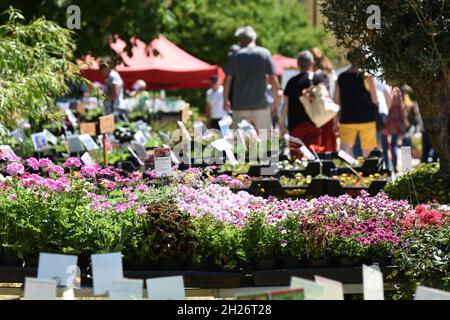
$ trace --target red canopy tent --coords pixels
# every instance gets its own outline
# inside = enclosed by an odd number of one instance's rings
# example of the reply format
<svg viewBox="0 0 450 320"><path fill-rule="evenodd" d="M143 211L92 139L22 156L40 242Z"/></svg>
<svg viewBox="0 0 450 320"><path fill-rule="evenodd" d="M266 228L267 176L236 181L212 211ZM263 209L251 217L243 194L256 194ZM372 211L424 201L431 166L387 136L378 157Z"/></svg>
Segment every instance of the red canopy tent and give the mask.
<svg viewBox="0 0 450 320"><path fill-rule="evenodd" d="M140 79L145 81L148 89L172 89L195 88L208 88L210 85L210 76L217 75L222 80L224 76L223 70L219 66L211 65L192 56L175 45L162 35L152 41L150 45L147 45L142 41L138 39L134 42L131 58L124 50L126 43L119 39L110 45L115 52L120 55L124 62L115 69L119 72L123 79L127 88L131 88L134 82ZM91 57L87 57L85 61L90 66L82 66L82 75L89 80L103 83L105 79L101 74L98 68L98 64Z"/></svg>
<svg viewBox="0 0 450 320"><path fill-rule="evenodd" d="M275 55L272 57L276 68L276 72L277 76L282 76L284 68L285 69L296 69L298 68L297 61L296 59L291 58L280 55Z"/></svg>

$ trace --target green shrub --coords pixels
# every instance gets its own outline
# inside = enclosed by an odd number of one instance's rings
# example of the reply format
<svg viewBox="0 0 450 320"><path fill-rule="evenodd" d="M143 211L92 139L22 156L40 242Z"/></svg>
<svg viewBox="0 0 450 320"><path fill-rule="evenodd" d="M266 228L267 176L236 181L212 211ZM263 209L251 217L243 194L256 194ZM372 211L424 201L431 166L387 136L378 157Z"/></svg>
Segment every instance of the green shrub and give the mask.
<svg viewBox="0 0 450 320"><path fill-rule="evenodd" d="M396 179L385 187L386 192L389 197L395 200L407 199L409 201L414 204L421 203L429 203L435 200L443 204L450 204L450 179L446 179L441 177L436 174L439 169L439 164L435 163L430 164L422 164L412 171ZM413 183L417 194L414 196ZM413 184L411 181L412 178Z"/></svg>

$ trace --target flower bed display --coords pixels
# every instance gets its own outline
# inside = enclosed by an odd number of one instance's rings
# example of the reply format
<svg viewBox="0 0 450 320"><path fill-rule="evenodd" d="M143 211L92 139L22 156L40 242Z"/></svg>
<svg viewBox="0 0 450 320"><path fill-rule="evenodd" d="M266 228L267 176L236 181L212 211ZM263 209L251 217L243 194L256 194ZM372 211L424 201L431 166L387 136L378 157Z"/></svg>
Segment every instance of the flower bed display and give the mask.
<svg viewBox="0 0 450 320"><path fill-rule="evenodd" d="M209 270L262 270L282 268L341 266L359 266L363 263L395 264L400 268L396 276L406 297L410 283L438 283L448 284L448 270L450 251L450 208L436 203L414 207L405 200L391 200L384 192L372 197L364 192L357 198L346 195L337 198L325 196L310 200L264 198L251 195L245 191L233 192L230 187L240 186L248 177L235 178L222 176L214 177L205 170L194 168L177 172L167 185L158 186L153 171L128 173L112 168L103 168L93 165L81 166L79 159L71 158L58 166L47 159L31 159L8 158L2 156L0 163L0 266L25 261L25 265L33 265L39 252L78 254L82 266L87 264L90 254L104 252L123 252L126 270L168 270L172 269Z"/></svg>

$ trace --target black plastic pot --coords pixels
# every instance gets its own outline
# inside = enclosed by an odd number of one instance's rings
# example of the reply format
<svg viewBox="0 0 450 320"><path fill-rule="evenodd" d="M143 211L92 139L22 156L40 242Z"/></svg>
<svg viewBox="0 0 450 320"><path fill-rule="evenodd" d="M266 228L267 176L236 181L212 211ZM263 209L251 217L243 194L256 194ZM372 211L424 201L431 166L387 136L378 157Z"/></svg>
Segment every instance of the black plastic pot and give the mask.
<svg viewBox="0 0 450 320"><path fill-rule="evenodd" d="M362 260L358 258L336 258L335 261L336 265L340 267L350 267L361 266L362 262Z"/></svg>
<svg viewBox="0 0 450 320"><path fill-rule="evenodd" d="M205 271L210 269L210 264L206 262L190 262L186 264L186 269L189 271Z"/></svg>
<svg viewBox="0 0 450 320"><path fill-rule="evenodd" d="M278 264L277 259L263 259L256 261L256 263L254 265L254 269L257 270L276 270L278 266Z"/></svg>
<svg viewBox="0 0 450 320"><path fill-rule="evenodd" d="M289 258L285 258L280 260L279 263L279 268L282 269L296 269L305 266L305 262L297 258L291 257Z"/></svg>
<svg viewBox="0 0 450 320"><path fill-rule="evenodd" d="M23 265L23 260L20 259L14 256L15 257L5 257L0 259L0 265L6 267L22 267Z"/></svg>
<svg viewBox="0 0 450 320"><path fill-rule="evenodd" d="M38 267L39 259L39 257L31 256L33 257L25 257L25 261L24 266L27 267L31 267L33 268Z"/></svg>
<svg viewBox="0 0 450 320"><path fill-rule="evenodd" d="M372 256L368 258L368 262L371 264L378 264L381 266L385 266L389 265L392 259L390 257L382 256Z"/></svg>
<svg viewBox="0 0 450 320"><path fill-rule="evenodd" d="M308 260L308 262L309 266L313 267L317 267L319 268L323 267L327 267L331 265L332 263L332 259L328 257L323 257L325 258L312 259Z"/></svg>
<svg viewBox="0 0 450 320"><path fill-rule="evenodd" d="M159 263L158 268L160 270L167 271L171 271L180 270L181 265L179 261L175 260L167 260Z"/></svg>

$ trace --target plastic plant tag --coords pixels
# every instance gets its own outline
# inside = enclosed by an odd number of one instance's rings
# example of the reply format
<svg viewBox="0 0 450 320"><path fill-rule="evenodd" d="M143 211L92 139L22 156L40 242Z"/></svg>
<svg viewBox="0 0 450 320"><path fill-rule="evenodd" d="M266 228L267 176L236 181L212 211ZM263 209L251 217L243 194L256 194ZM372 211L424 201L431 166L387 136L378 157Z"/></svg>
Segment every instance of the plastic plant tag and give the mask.
<svg viewBox="0 0 450 320"><path fill-rule="evenodd" d="M173 175L172 168L172 153L170 148L156 148L158 149L154 149L154 157L155 169L156 177L166 177L171 176Z"/></svg>
<svg viewBox="0 0 450 320"><path fill-rule="evenodd" d="M25 281L24 300L56 300L57 292L57 284L55 280L40 279L27 277L26 276Z"/></svg>
<svg viewBox="0 0 450 320"><path fill-rule="evenodd" d="M300 147L300 150L305 156L308 160L315 160L316 158L307 147L303 145L303 146Z"/></svg>
<svg viewBox="0 0 450 320"><path fill-rule="evenodd" d="M177 123L179 126L182 132L183 140L190 141L192 140L191 136L189 132L186 128L185 124L181 121L177 121Z"/></svg>
<svg viewBox="0 0 450 320"><path fill-rule="evenodd" d="M94 295L103 295L109 292L111 285L111 281L117 279L122 279L123 277L122 257L121 253L110 253L106 254L95 254L91 256L92 264L93 285L94 289Z"/></svg>
<svg viewBox="0 0 450 320"><path fill-rule="evenodd" d="M1 145L0 148L0 154L4 154L6 155L15 157L16 155L12 148L8 145Z"/></svg>
<svg viewBox="0 0 450 320"><path fill-rule="evenodd" d="M148 279L146 281L147 286L148 296L150 300L185 300L185 294L184 281L182 276L176 276L174 277L167 277Z"/></svg>
<svg viewBox="0 0 450 320"><path fill-rule="evenodd" d="M325 288L324 294L323 296L323 300L344 300L343 285L341 282L336 281L315 275L315 282L324 286Z"/></svg>
<svg viewBox="0 0 450 320"><path fill-rule="evenodd" d="M100 148L89 134L79 135L79 139L88 151L97 150Z"/></svg>
<svg viewBox="0 0 450 320"><path fill-rule="evenodd" d="M68 144L68 148L70 152L75 153L83 152L84 150L78 135L74 135L72 136L68 136L67 139Z"/></svg>
<svg viewBox="0 0 450 320"><path fill-rule="evenodd" d="M416 289L415 295L414 296L414 300L450 300L450 292L448 292L440 290L422 286L418 286Z"/></svg>
<svg viewBox="0 0 450 320"><path fill-rule="evenodd" d="M38 152L46 150L49 147L47 141L46 137L44 132L39 132L41 133L36 133L31 135L31 137L35 151L39 151Z"/></svg>
<svg viewBox="0 0 450 320"><path fill-rule="evenodd" d="M383 275L379 269L373 266L363 265L363 286L364 300L384 300L384 292Z"/></svg>
<svg viewBox="0 0 450 320"><path fill-rule="evenodd" d="M408 171L412 169L412 164L411 147L409 146L405 147L401 147L401 155L402 167L402 171Z"/></svg>
<svg viewBox="0 0 450 320"><path fill-rule="evenodd" d="M109 292L109 296L110 300L141 300L143 297L143 288L144 280L140 279L116 279L111 281L111 287Z"/></svg>
<svg viewBox="0 0 450 320"><path fill-rule="evenodd" d="M139 132L138 130L134 136L135 140L140 144L144 146L145 146L145 143L146 145L148 139L145 136L143 132L144 131L139 130Z"/></svg>
<svg viewBox="0 0 450 320"><path fill-rule="evenodd" d="M219 123L219 125L223 138L228 139L229 139L232 137L232 133L229 126L228 121L224 120L220 120Z"/></svg>
<svg viewBox="0 0 450 320"><path fill-rule="evenodd" d="M85 152L81 157L82 162L86 165L91 165L95 164L95 162L92 158L90 154L87 152Z"/></svg>
<svg viewBox="0 0 450 320"><path fill-rule="evenodd" d="M313 281L296 277L291 277L291 281L290 285L291 289L300 289L300 288L304 289L305 299L306 300L323 300L323 298L325 291L325 286L324 286Z"/></svg>
<svg viewBox="0 0 450 320"><path fill-rule="evenodd" d="M345 151L341 150L338 152L338 156L345 161L351 165L353 165L352 166L357 164L357 160L347 153Z"/></svg>
<svg viewBox="0 0 450 320"><path fill-rule="evenodd" d="M46 253L40 253L39 258L38 271L37 278L40 279L55 280L58 287L75 287L77 282L76 283L77 273L77 265L78 257L73 255L54 254Z"/></svg>

